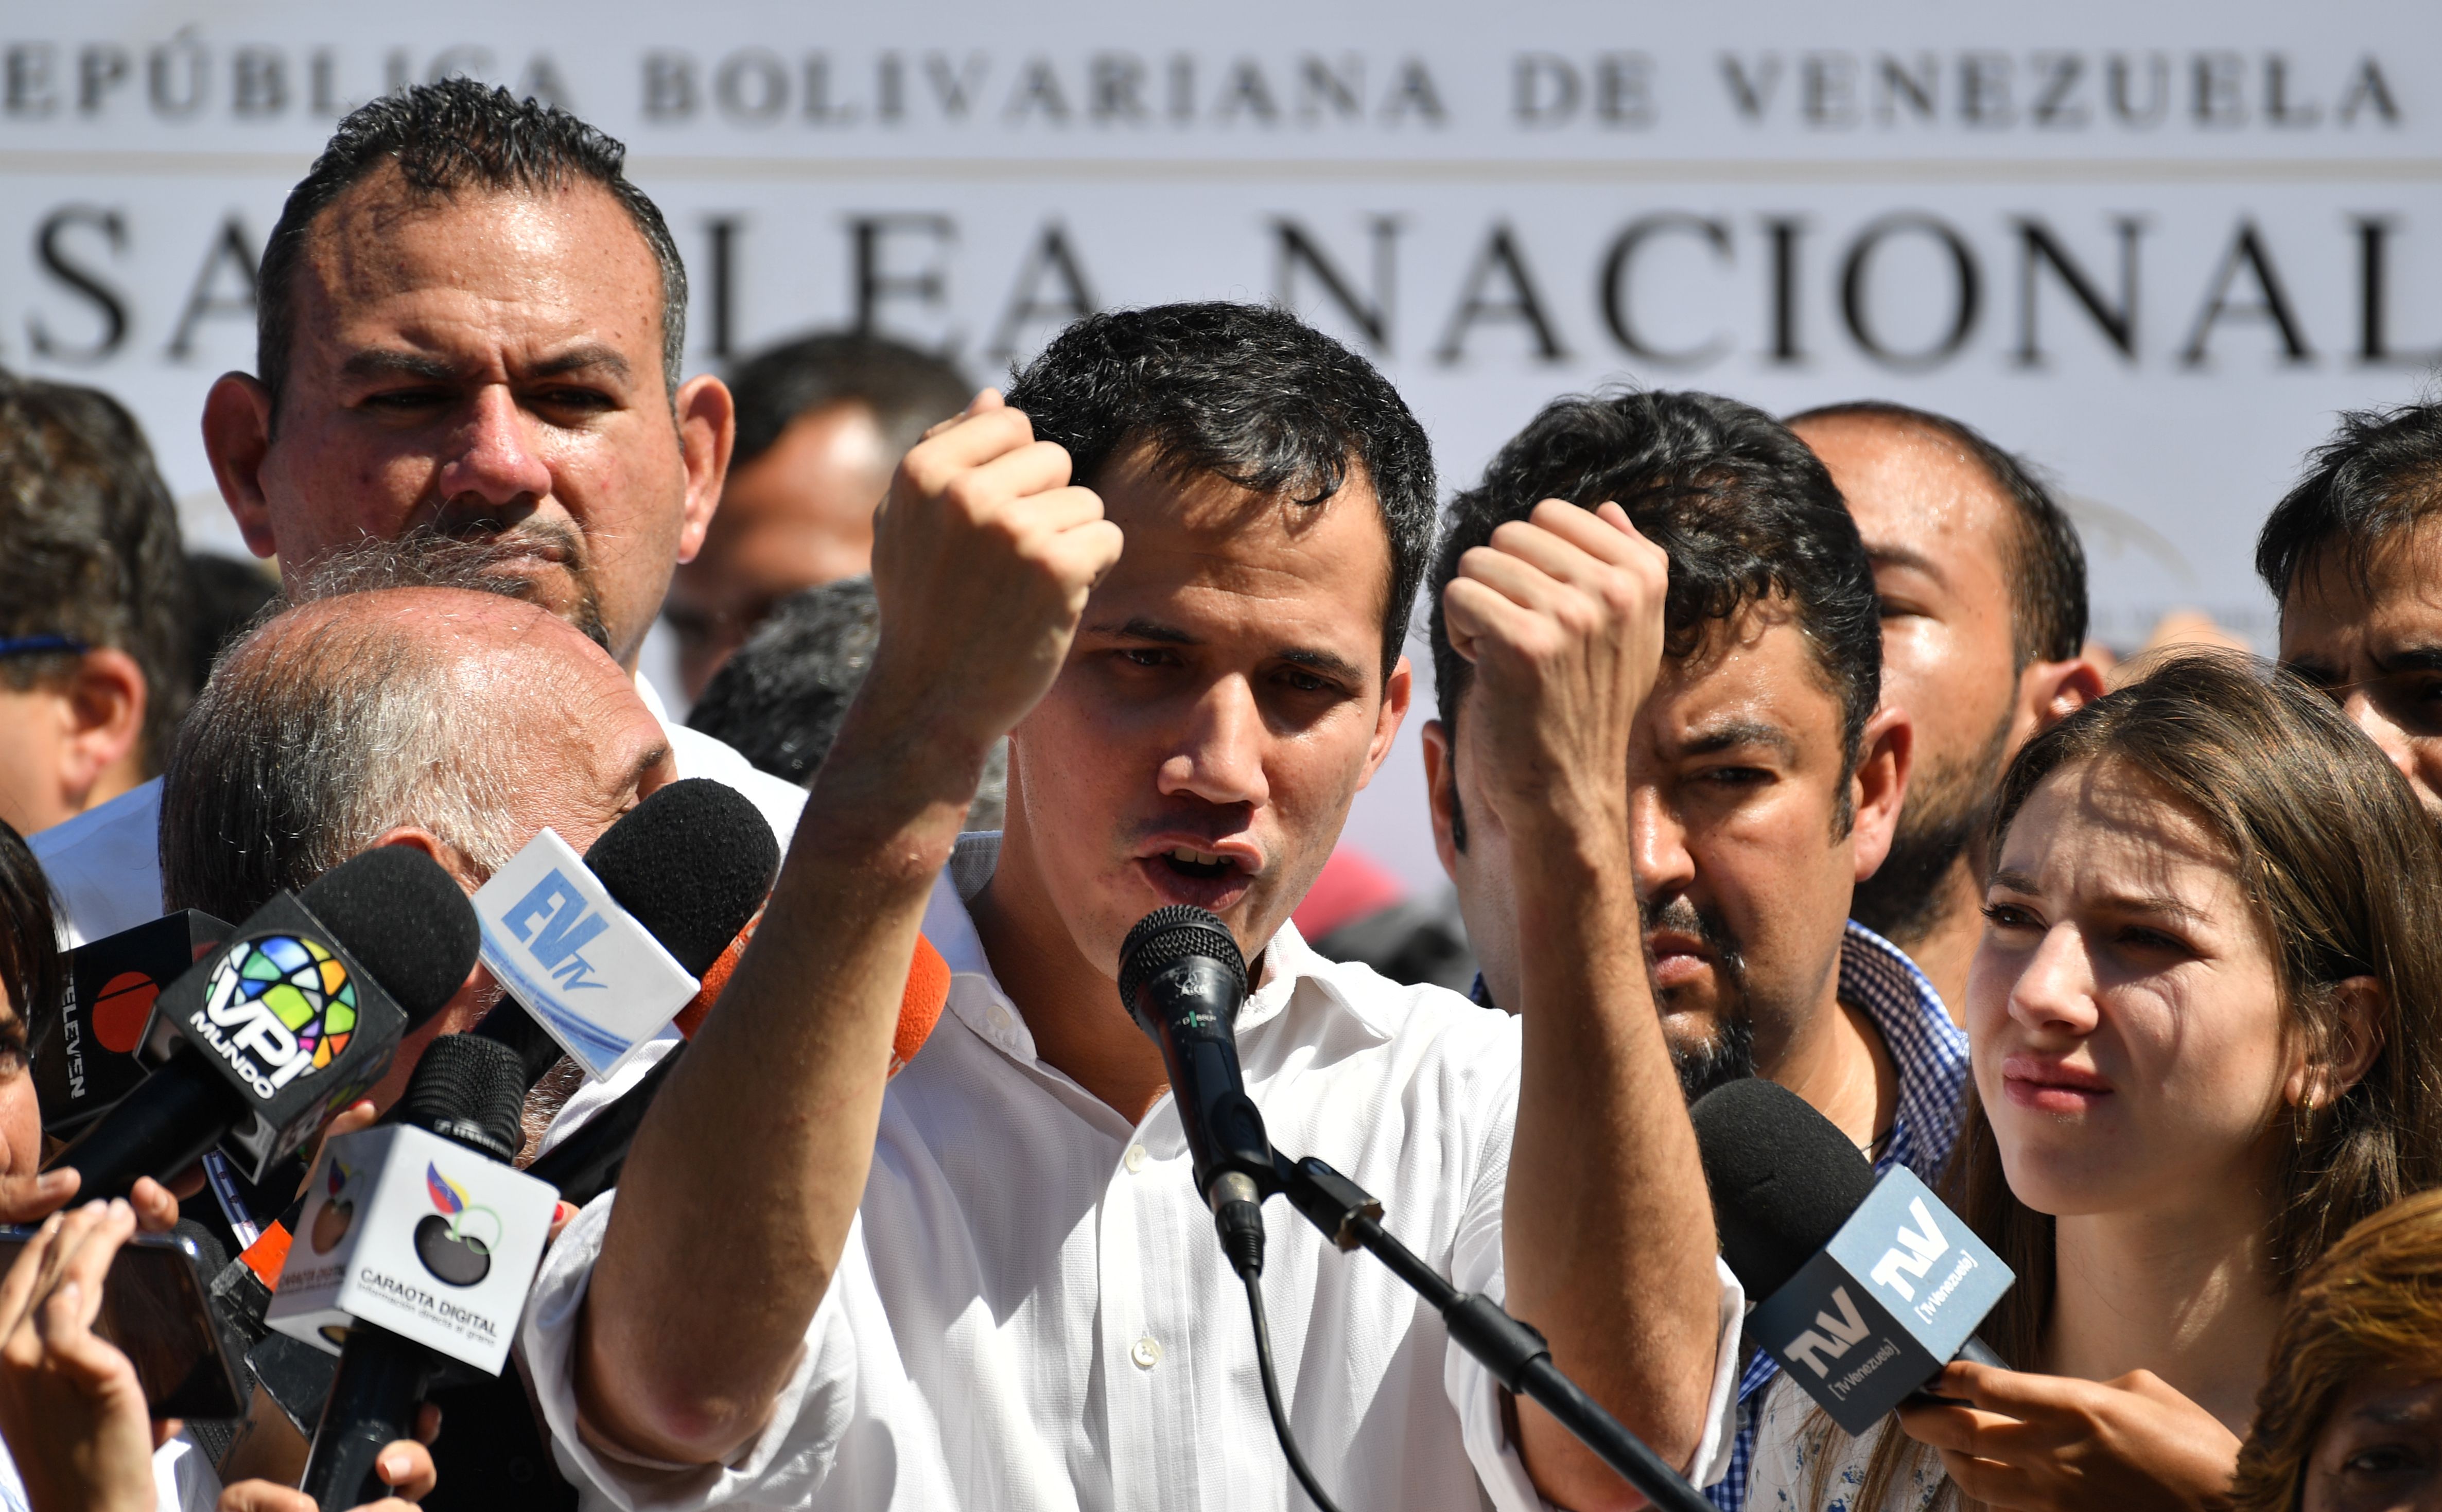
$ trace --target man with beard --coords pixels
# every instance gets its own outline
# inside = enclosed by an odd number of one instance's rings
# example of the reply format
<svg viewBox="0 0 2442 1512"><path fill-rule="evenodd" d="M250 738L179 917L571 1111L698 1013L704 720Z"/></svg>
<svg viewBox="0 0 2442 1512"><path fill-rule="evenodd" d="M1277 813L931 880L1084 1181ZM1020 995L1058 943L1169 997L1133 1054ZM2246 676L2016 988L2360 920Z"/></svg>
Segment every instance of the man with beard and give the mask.
<svg viewBox="0 0 2442 1512"><path fill-rule="evenodd" d="M204 440L225 500L253 551L297 572L361 540L429 536L484 545L520 593L594 639L630 677L677 565L698 552L722 486L734 430L731 396L717 377L682 378L685 274L660 211L624 176L622 146L567 114L461 78L390 94L349 116L289 199L266 244L259 282L257 373L222 375L205 404ZM157 842L160 787L155 781L46 833L38 853L66 902L76 936L95 938L161 912ZM635 688L666 734L680 774L719 779L752 797L786 841L806 795L710 738L669 723L647 683Z"/></svg>
<svg viewBox="0 0 2442 1512"><path fill-rule="evenodd" d="M2285 665L2326 692L2391 759L2429 812L2442 822L2442 723L2435 696L2442 682L2442 402L2343 413L2333 435L2310 456L2306 472L2269 516L2258 539L2256 568L2279 606L2279 656Z"/></svg>
<svg viewBox="0 0 2442 1512"><path fill-rule="evenodd" d="M1478 552L1501 549L1552 501L1590 510L1612 503L1670 559L1662 671L1635 720L1625 774L1631 865L1657 1006L1685 1092L1691 1098L1725 1081L1760 1073L1805 1096L1877 1162L1936 1180L1948 1153L1965 1084L1966 1043L1924 976L1890 943L1850 920L1852 890L1884 861L1907 784L1914 740L1909 712L1879 698L1881 644L1872 567L1829 474L1797 438L1765 413L1704 393L1633 392L1556 400L1493 459L1481 484L1452 501L1431 583L1438 714L1423 736L1436 844L1483 967L1478 998L1513 1009L1525 975L1526 899L1550 893L1542 874L1566 862L1566 848L1515 835L1484 791L1485 749L1501 732L1474 668L1453 644L1441 595ZM1727 1478L1707 1491L1723 1507L1743 1505L1755 1409L1776 1368L1759 1352L1740 1376L1740 1428Z"/></svg>
<svg viewBox="0 0 2442 1512"><path fill-rule="evenodd" d="M1913 772L1889 854L1879 870L1857 886L1851 916L1906 951L1950 1006L1960 1002L1970 960L1983 929L1981 837L1991 798L2009 757L2033 734L2103 693L2101 673L2081 656L2087 618L2085 560L2075 530L2043 483L2022 463L1961 422L1894 404L1868 401L1807 410L1788 423L1829 469L1865 542L1882 610L1884 700L1908 711L1915 732Z"/></svg>

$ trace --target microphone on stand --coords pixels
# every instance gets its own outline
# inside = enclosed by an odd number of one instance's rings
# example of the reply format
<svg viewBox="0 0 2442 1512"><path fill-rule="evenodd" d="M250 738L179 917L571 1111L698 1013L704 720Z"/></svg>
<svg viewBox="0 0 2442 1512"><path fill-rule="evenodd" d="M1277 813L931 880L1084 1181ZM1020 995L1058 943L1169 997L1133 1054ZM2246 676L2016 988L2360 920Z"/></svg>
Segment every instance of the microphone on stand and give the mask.
<svg viewBox="0 0 2442 1512"><path fill-rule="evenodd" d="M1198 907L1173 904L1149 914L1131 930L1121 950L1119 991L1133 1018L1160 1048L1189 1146L1196 1186L1213 1211L1220 1240L1248 1294L1261 1383L1275 1434L1299 1485L1322 1512L1338 1510L1299 1450L1279 1390L1260 1283L1264 1240L1261 1200L1281 1192L1341 1250L1365 1248L1443 1316L1451 1340L1485 1364L1505 1388L1537 1402L1657 1506L1675 1512L1709 1512L1709 1504L1676 1472L1555 1366L1543 1337L1481 1294L1462 1293L1383 1228L1381 1203L1320 1159L1291 1160L1273 1152L1259 1110L1245 1092L1233 1028L1248 986L1243 957L1223 920Z"/></svg>
<svg viewBox="0 0 2442 1512"><path fill-rule="evenodd" d="M1232 937L1218 917L1193 905L1171 905L1149 914L1131 930L1121 949L1118 983L1122 1004L1161 1052L1191 1155L1194 1180L1213 1213L1216 1231L1234 1270L1250 1279L1262 1270L1266 1237L1260 1201L1278 1187L1274 1157L1259 1109L1246 1094L1234 1039L1234 1023L1248 989L1244 961Z"/></svg>

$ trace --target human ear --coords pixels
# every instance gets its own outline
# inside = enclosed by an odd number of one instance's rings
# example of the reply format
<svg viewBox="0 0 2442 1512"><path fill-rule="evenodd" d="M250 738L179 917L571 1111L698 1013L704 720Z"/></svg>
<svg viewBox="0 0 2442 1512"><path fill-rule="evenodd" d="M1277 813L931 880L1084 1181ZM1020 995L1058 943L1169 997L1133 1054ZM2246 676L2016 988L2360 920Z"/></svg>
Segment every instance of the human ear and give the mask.
<svg viewBox="0 0 2442 1512"><path fill-rule="evenodd" d="M484 880L473 875L465 856L455 847L428 829L414 826L396 826L378 835L366 848L393 846L419 850L443 866L465 891L472 893Z"/></svg>
<svg viewBox="0 0 2442 1512"><path fill-rule="evenodd" d="M677 561L689 562L699 554L721 494L734 446L736 424L734 397L720 378L704 373L681 385L674 404L686 492Z"/></svg>
<svg viewBox="0 0 2442 1512"><path fill-rule="evenodd" d="M1386 681L1376 723L1358 785L1360 790L1369 784L1388 756L1412 701L1413 684L1412 668L1408 658L1400 656Z"/></svg>
<svg viewBox="0 0 2442 1512"><path fill-rule="evenodd" d="M2284 1091L2290 1105L2314 1110L2334 1104L2363 1078L2382 1047L2383 1038L2380 1017L2386 995L2382 985L2374 976L2360 975L2329 986L2334 1029L2322 1061L2309 1063L2303 1054Z"/></svg>
<svg viewBox="0 0 2442 1512"><path fill-rule="evenodd" d="M272 557L279 550L262 474L268 454L273 405L267 389L252 375L231 372L217 379L207 396L202 429L208 457L226 504L251 550L259 557Z"/></svg>
<svg viewBox="0 0 2442 1512"><path fill-rule="evenodd" d="M1872 876L1886 856L1904 799L1913 756L1913 724L1905 709L1886 703L1869 718L1861 736L1859 761L1850 780L1851 822L1849 835L1854 858L1854 880L1861 882Z"/></svg>
<svg viewBox="0 0 2442 1512"><path fill-rule="evenodd" d="M2032 663L2020 675L2019 701L2013 723L2019 742L2046 730L2105 693L2105 670L2096 659L2083 653L2067 661Z"/></svg>
<svg viewBox="0 0 2442 1512"><path fill-rule="evenodd" d="M1437 857L1446 874L1456 883L1460 846L1457 839L1458 800L1455 789L1454 753L1448 728L1436 718L1422 725L1421 743L1427 781L1429 809Z"/></svg>
<svg viewBox="0 0 2442 1512"><path fill-rule="evenodd" d="M64 694L69 728L63 749L62 787L79 809L88 805L93 792L112 771L136 756L141 737L149 700L148 683L139 665L125 651L102 647L82 654Z"/></svg>

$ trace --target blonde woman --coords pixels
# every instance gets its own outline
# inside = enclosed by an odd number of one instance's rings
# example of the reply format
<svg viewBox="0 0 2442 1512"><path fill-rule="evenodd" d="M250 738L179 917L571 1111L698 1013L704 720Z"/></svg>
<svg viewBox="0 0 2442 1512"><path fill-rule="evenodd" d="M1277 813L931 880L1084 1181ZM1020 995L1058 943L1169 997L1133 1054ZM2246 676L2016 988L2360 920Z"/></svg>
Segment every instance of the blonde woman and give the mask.
<svg viewBox="0 0 2442 1512"><path fill-rule="evenodd" d="M2351 1229L2301 1282L2283 1319L2252 1432L2240 1451L2233 1512L2430 1512L2442 1506L2442 1192L2425 1192L2397 1203Z"/></svg>
<svg viewBox="0 0 2442 1512"><path fill-rule="evenodd" d="M1764 1406L1751 1508L1920 1512L1962 1502L2027 1509L2205 1505L2227 1495L2286 1298L2299 1276L2347 1226L2442 1176L2433 1009L2442 999L2442 845L2398 773L2319 694L2246 658L2214 652L2178 658L2038 737L2013 762L1997 803L1985 932L1964 1003L1975 1084L1949 1179L1954 1205L2016 1271L2019 1282L1980 1332L2018 1371L1953 1365L1936 1389L1971 1406L1915 1406L1859 1441L1846 1438L1785 1379Z"/></svg>

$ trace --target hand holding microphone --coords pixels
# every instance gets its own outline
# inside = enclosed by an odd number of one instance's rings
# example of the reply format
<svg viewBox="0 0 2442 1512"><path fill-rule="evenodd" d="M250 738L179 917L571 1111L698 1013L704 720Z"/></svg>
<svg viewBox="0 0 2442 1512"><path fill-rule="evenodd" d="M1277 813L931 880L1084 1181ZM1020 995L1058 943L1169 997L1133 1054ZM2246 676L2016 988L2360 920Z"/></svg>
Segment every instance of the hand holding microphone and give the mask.
<svg viewBox="0 0 2442 1512"><path fill-rule="evenodd" d="M1933 1384L1941 1398L1902 1404L1898 1423L1909 1436L1938 1450L1946 1471L1964 1494L1991 1507L2031 1512L2074 1512L2090 1507L2205 1510L2226 1504L2241 1443L2218 1419L2148 1371L2135 1371L2105 1383L2015 1371L1992 1365L1956 1361Z"/></svg>

